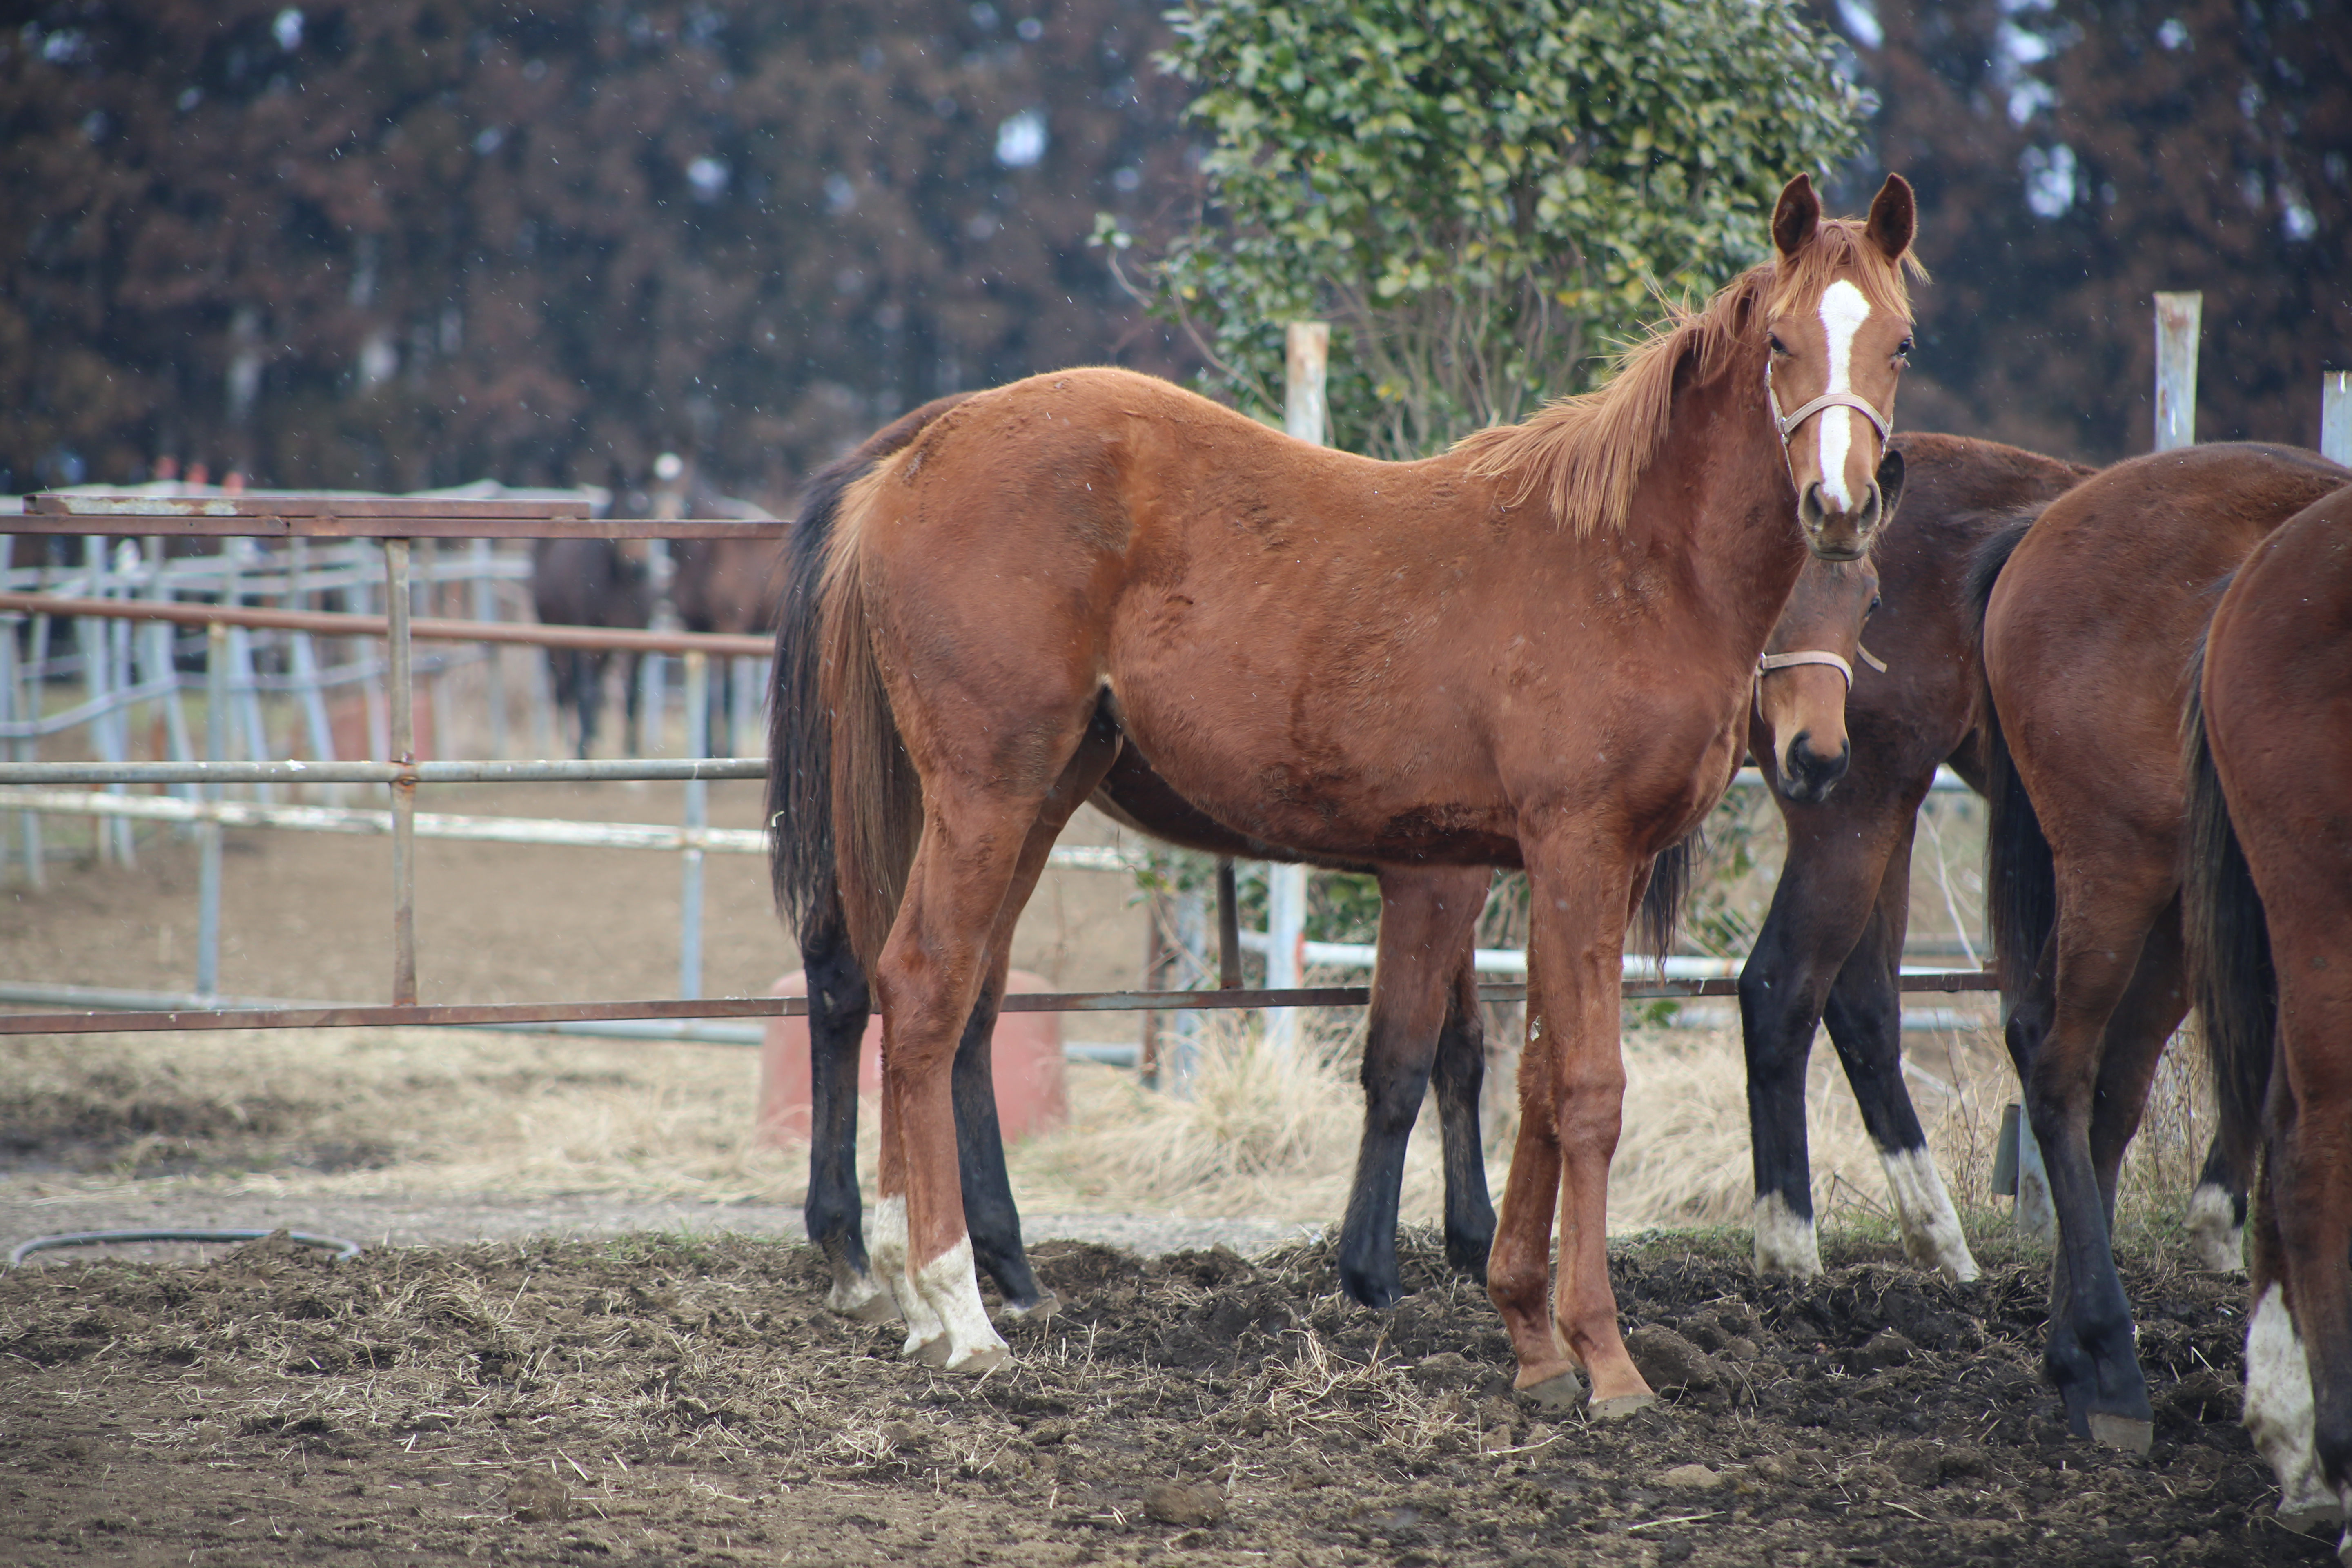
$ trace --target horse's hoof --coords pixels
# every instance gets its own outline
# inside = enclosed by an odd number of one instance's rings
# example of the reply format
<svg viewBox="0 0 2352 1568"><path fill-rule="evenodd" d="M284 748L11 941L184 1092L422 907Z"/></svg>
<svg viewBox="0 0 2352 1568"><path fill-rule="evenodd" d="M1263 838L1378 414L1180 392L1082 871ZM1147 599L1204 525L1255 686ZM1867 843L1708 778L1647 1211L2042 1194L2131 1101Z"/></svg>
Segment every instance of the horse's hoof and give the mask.
<svg viewBox="0 0 2352 1568"><path fill-rule="evenodd" d="M1592 1402L1588 1412L1591 1418L1597 1421L1610 1421L1626 1418L1660 1404L1656 1394L1644 1393L1614 1397Z"/></svg>
<svg viewBox="0 0 2352 1568"><path fill-rule="evenodd" d="M836 1283L829 1292L826 1304L829 1310L857 1321L871 1324L886 1323L899 1316L898 1305L890 1291L870 1278L856 1284Z"/></svg>
<svg viewBox="0 0 2352 1568"><path fill-rule="evenodd" d="M948 1372L982 1375L1011 1364L1012 1352L1002 1341L978 1344L955 1356L943 1359L939 1364Z"/></svg>
<svg viewBox="0 0 2352 1568"><path fill-rule="evenodd" d="M911 1336L899 1352L902 1359L914 1361L934 1369L943 1369L947 1364L951 1348L950 1337L943 1330L928 1339L918 1340Z"/></svg>
<svg viewBox="0 0 2352 1568"><path fill-rule="evenodd" d="M2341 1516L2342 1510L2331 1501L2294 1503L2284 1500L2278 1505L2273 1516L2277 1523L2288 1531L2299 1534L2309 1533L2324 1526L2335 1524Z"/></svg>
<svg viewBox="0 0 2352 1568"><path fill-rule="evenodd" d="M2097 1444L2142 1456L2151 1452L2153 1439L2153 1425L2151 1421L2092 1411L2087 1418L2090 1437Z"/></svg>
<svg viewBox="0 0 2352 1568"><path fill-rule="evenodd" d="M997 1315L1001 1321L1044 1323L1050 1321L1059 1309L1060 1305L1057 1294L1049 1289L1042 1292L1037 1300L1024 1306L1007 1302L1001 1307Z"/></svg>
<svg viewBox="0 0 2352 1568"><path fill-rule="evenodd" d="M1583 1397L1585 1392L1581 1377L1570 1369L1538 1384L1515 1390L1517 1397L1529 1403L1541 1411L1555 1413L1572 1410Z"/></svg>

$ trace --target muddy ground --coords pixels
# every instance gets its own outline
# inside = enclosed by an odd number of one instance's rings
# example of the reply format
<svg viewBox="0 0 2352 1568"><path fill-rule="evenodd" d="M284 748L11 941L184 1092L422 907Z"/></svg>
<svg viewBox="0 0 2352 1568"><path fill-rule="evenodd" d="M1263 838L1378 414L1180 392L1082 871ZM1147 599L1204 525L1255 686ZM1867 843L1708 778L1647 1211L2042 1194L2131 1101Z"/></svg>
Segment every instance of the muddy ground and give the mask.
<svg viewBox="0 0 2352 1568"><path fill-rule="evenodd" d="M1833 1244L1830 1274L1806 1286L1753 1280L1736 1235L1649 1236L1614 1249L1619 1300L1644 1358L1683 1384L1660 1409L1607 1426L1528 1412L1509 1395L1507 1342L1482 1292L1448 1275L1427 1236L1409 1240L1406 1301L1379 1315L1339 1299L1325 1243L1244 1259L1221 1250L1154 1259L1074 1242L1037 1247L1038 1270L1064 1302L1052 1321L1013 1329L1018 1365L976 1383L900 1362L898 1333L827 1314L818 1257L801 1244L671 1237L374 1251L340 1265L279 1242L251 1245L199 1268L106 1261L18 1271L0 1280L0 1532L9 1562L439 1563L475 1558L576 1562L1088 1563L1101 1562L1780 1563L2237 1563L2326 1561L2333 1542L2289 1537L2265 1517L2275 1494L2236 1422L2242 1285L2142 1259L2128 1268L2160 1413L2154 1453L2140 1460L2067 1438L2035 1368L2042 1275L2020 1260L1954 1287L1861 1243Z"/></svg>

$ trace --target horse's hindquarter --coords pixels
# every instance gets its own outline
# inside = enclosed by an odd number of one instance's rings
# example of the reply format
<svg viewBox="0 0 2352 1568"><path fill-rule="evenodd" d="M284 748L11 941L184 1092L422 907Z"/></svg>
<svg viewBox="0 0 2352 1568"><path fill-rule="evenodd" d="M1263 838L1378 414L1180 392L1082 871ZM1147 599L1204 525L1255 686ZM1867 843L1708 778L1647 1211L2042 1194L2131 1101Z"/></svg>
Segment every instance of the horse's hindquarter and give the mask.
<svg viewBox="0 0 2352 1568"><path fill-rule="evenodd" d="M2188 661L2216 603L2215 585L2288 513L2316 478L2307 466L2261 447L2219 446L2136 459L2102 473L2053 502L2019 545L1996 585L1986 613L1984 655L1990 684L2020 771L2061 863L2085 855L2169 861L2180 829L2182 806L2179 730Z"/></svg>
<svg viewBox="0 0 2352 1568"><path fill-rule="evenodd" d="M2268 916L2283 999L2291 1005L2300 989L2352 994L2336 974L2352 968L2343 941L2352 931L2352 489L2344 489L2300 514L2255 552L2215 614L2207 655L2204 707L2209 737L2241 844Z"/></svg>

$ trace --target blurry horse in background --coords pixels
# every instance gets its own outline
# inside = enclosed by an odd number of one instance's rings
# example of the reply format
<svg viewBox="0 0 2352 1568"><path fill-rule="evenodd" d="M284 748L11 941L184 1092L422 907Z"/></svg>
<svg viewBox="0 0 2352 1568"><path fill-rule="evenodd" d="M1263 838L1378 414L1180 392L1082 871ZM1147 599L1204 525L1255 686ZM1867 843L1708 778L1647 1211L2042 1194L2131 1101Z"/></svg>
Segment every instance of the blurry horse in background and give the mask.
<svg viewBox="0 0 2352 1568"><path fill-rule="evenodd" d="M573 537L534 542L530 585L535 614L541 624L642 629L650 624L656 597L642 542ZM587 759L594 743L603 700L604 673L610 660L620 659L626 714L633 727L638 712L637 656L625 651L559 649L548 650L558 714L569 709L577 718L577 757Z"/></svg>
<svg viewBox="0 0 2352 1568"><path fill-rule="evenodd" d="M1901 269L1916 221L1909 187L1890 178L1865 224L1826 223L1801 175L1773 214L1778 262L1754 270L1634 353L1611 385L1417 464L1383 464L1297 443L1165 383L1099 369L1034 378L955 406L842 490L817 527L799 531L779 642L770 773L779 890L796 926L831 898L882 998L886 1034L877 1269L910 1323L906 1352L952 1369L983 1371L1007 1357L980 1303L961 1202L947 1069L979 995L1002 986L1011 931L1057 832L1131 739L1180 796L1234 833L1344 863L1528 866L1535 893L1521 1128L1488 1279L1520 1361L1518 1385L1554 1404L1574 1398L1580 1365L1604 1415L1651 1401L1621 1342L1603 1247L1606 1184L1624 1087L1616 1043L1622 931L1660 853L1686 836L1729 783L1760 653L1806 556L1858 559L1885 515L1882 437L1910 330ZM1562 1235L1557 1293L1549 1265L1555 1201Z"/></svg>
<svg viewBox="0 0 2352 1568"><path fill-rule="evenodd" d="M674 541L669 547L673 571L668 592L683 628L695 633L773 634L780 578L780 554L772 542L720 538ZM711 670L709 742L714 755L736 755L734 685L735 660L717 659ZM695 516L764 521L773 515L753 503L721 496L694 502Z"/></svg>
<svg viewBox="0 0 2352 1568"><path fill-rule="evenodd" d="M1978 569L1986 694L1990 899L1997 967L2008 1011L2006 1037L2048 1173L2061 1234L2044 1363L2075 1435L2144 1451L2152 1439L2151 1405L2109 1239L2119 1170L2163 1045L2188 1011L2179 897L2185 789L2181 771L2181 721L2190 657L2215 606L2215 587L2284 520L2352 479L2352 472L2296 448L2217 444L2157 454L2115 465L2053 500L2026 530L1994 536Z"/></svg>
<svg viewBox="0 0 2352 1568"><path fill-rule="evenodd" d="M2187 914L2199 1006L2223 1115L2223 1138L2263 1152L2253 1215L2244 1423L2282 1483L2281 1520L2297 1531L2331 1520L2352 1522L2352 488L2340 489L2296 514L2253 551L2214 610L2186 727L2189 831ZM2352 1531L2339 1551L2352 1562Z"/></svg>

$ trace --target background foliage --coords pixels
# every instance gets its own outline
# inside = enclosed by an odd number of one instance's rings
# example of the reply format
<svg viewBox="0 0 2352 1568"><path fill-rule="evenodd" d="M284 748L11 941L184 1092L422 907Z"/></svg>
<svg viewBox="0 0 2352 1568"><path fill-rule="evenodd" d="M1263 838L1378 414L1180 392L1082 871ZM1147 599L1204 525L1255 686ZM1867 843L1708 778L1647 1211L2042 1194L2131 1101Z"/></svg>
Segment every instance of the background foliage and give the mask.
<svg viewBox="0 0 2352 1568"><path fill-rule="evenodd" d="M1181 39L1167 63L1199 91L1188 112L1214 142L1202 167L1203 213L1146 272L1160 312L1196 330L1223 393L1272 414L1280 410L1284 321L1323 317L1334 321L1330 403L1334 442L1384 457L1421 457L1484 424L1518 420L1548 396L1584 388L1607 353L1659 314L1654 294L1703 295L1767 253L1762 215L1793 172L1825 175L1859 146L1852 88L1832 69L1826 40L1788 0L1362 0L1343 7L1263 0L1194 0L1171 15ZM1102 237L1123 249L1129 238L1107 222Z"/></svg>
<svg viewBox="0 0 2352 1568"><path fill-rule="evenodd" d="M917 0L653 0L528 6L507 0L390 0L291 6L279 0L56 0L0 40L0 487L140 477L162 455L283 484L410 488L492 475L511 482L626 481L670 447L731 486L787 494L800 474L907 406L940 392L1120 353L1147 367L1179 367L1083 243L1092 214L1107 205L1143 225L1184 179L1179 85L1148 63L1170 37L1150 0L1059 0L1049 7Z"/></svg>
<svg viewBox="0 0 2352 1568"><path fill-rule="evenodd" d="M1990 437L2086 461L2111 461L2148 448L2152 438L2153 291L2200 289L2205 293L2197 433L2202 438L2317 444L2320 372L2352 367L2352 5L2327 0L1822 0L1818 13L1850 43L1852 68L1874 100L1869 154L1851 164L1842 200L1864 201L1885 168L1906 172L1920 192L1919 253L1936 281L1918 292L1919 343L1901 396L1903 425Z"/></svg>

